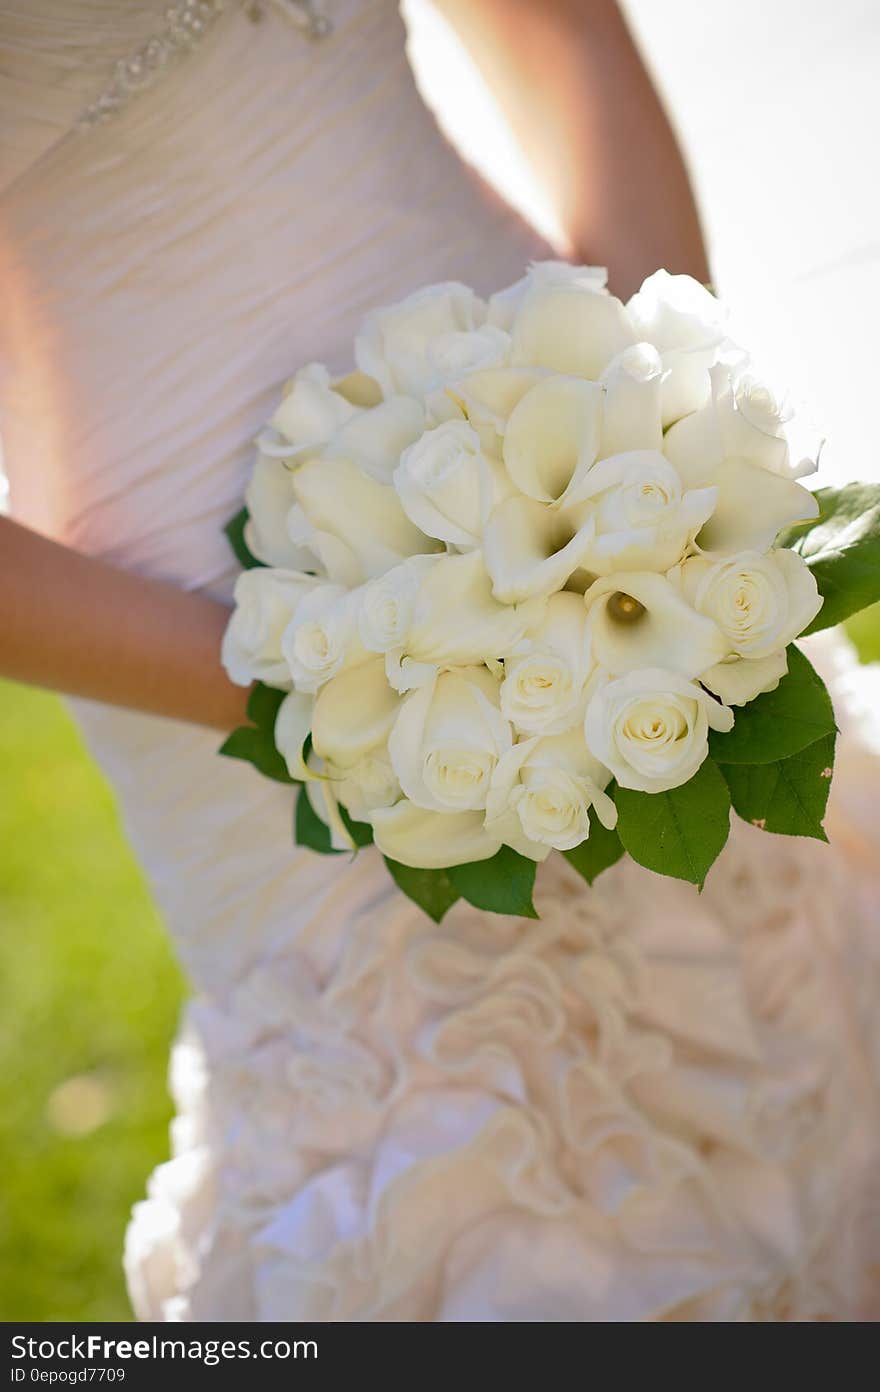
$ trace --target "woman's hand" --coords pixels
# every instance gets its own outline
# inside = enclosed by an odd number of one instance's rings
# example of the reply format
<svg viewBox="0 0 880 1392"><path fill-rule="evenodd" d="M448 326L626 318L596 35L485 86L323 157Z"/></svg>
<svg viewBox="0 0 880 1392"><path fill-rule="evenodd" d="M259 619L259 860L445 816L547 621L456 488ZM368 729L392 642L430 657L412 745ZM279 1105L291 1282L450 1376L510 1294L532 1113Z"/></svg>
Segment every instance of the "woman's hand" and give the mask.
<svg viewBox="0 0 880 1392"><path fill-rule="evenodd" d="M573 260L608 266L610 289L627 298L647 275L659 268L686 273L706 284L710 277L699 221L686 169L670 125L616 3L609 0L433 0L457 31L483 74L567 236L568 246L561 249Z"/></svg>
<svg viewBox="0 0 880 1392"><path fill-rule="evenodd" d="M159 581L142 578L80 554L0 516L0 674L27 683L228 731L242 722L248 692L230 682L220 663L220 642L230 612L223 604Z"/></svg>

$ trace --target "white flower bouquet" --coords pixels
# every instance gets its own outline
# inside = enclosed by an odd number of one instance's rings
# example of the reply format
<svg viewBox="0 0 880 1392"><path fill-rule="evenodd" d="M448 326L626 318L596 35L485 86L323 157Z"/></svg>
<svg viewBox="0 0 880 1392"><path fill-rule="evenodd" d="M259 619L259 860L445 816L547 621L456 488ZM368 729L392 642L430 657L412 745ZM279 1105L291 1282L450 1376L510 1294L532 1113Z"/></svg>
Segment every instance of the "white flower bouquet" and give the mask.
<svg viewBox="0 0 880 1392"><path fill-rule="evenodd" d="M259 441L245 507L226 529L243 567L222 654L232 680L253 687L247 726L233 732L221 750L299 788L294 822L297 841L325 854L376 843L398 885L437 920L460 896L487 910L531 915L536 864L559 850L588 881L626 852L653 871L701 884L728 837L731 810L769 832L821 837L836 738L833 712L823 684L793 639L841 620L880 597L880 491L860 484L813 494L798 480L816 468L818 453L728 335L719 301L690 278L655 273L626 305L608 293L601 271L545 262L485 303L461 283L435 285L368 316L355 342L356 371L337 381L317 363L298 371Z"/></svg>

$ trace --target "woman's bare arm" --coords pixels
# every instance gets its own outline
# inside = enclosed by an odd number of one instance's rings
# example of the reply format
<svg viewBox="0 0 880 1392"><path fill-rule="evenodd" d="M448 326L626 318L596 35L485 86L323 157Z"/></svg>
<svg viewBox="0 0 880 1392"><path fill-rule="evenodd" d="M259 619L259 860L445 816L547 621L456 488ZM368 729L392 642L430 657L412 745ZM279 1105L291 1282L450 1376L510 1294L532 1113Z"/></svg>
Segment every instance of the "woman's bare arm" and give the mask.
<svg viewBox="0 0 880 1392"><path fill-rule="evenodd" d="M551 197L575 258L609 266L612 289L626 296L658 265L708 280L709 274L693 196L677 144L615 2L604 0L434 0L458 30L500 102L519 141ZM210 599L121 571L79 554L0 517L0 675L226 730L241 722L247 693L230 683L219 661L220 641L229 611Z"/></svg>
<svg viewBox="0 0 880 1392"><path fill-rule="evenodd" d="M230 610L211 599L119 570L80 554L0 516L0 674L25 682L228 731L242 721L247 693L230 682L219 660L220 641Z"/></svg>
<svg viewBox="0 0 880 1392"><path fill-rule="evenodd" d="M573 259L608 266L611 290L626 298L646 275L660 267L689 274L705 283L711 278L690 182L674 135L615 0L433 0L459 34L495 96L548 197L569 242L568 252Z"/></svg>

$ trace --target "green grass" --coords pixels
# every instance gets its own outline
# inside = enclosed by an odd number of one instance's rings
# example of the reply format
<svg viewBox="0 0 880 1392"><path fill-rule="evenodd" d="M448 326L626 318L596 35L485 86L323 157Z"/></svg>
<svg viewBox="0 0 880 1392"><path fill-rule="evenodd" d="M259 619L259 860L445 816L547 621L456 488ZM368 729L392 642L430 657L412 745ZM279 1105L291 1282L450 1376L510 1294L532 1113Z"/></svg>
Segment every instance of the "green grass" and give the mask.
<svg viewBox="0 0 880 1392"><path fill-rule="evenodd" d="M880 661L880 602L851 617L845 624L846 631L857 649L861 662L871 662Z"/></svg>
<svg viewBox="0 0 880 1392"><path fill-rule="evenodd" d="M89 758L61 702L46 694L0 682L0 1248L0 1320L128 1320L131 1316L120 1268L123 1234L132 1203L142 1196L148 1171L167 1155L171 1109L165 1086L168 1047L175 1028L182 990L181 979L141 875L124 843L110 791Z"/></svg>

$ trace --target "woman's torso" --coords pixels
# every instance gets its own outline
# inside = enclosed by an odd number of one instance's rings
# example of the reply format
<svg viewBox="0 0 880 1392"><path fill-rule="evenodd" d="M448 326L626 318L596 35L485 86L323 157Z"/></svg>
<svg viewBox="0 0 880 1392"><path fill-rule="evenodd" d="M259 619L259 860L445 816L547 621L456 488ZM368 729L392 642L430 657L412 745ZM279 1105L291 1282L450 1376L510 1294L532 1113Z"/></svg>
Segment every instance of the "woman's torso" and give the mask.
<svg viewBox="0 0 880 1392"><path fill-rule="evenodd" d="M0 103L5 113L0 229L2 435L14 514L83 550L135 570L229 597L236 571L221 527L240 505L255 437L287 376L313 358L346 370L356 325L369 306L392 301L427 281L460 278L485 291L514 279L542 244L477 178L446 144L413 84L397 0L334 0L324 7L335 26L329 39L311 43L270 0L257 24L232 0L193 50L108 122L83 131L71 129L78 114L108 86L117 62L164 26L162 1L130 7L108 0L40 0L26 10L0 3ZM200 984L199 959L209 958L209 983L224 974L217 945L228 917L232 957L258 949L240 917L246 887L269 877L280 921L303 902L300 874L323 885L327 868L290 846L286 795L215 754L217 738L188 727L77 703L88 738L119 790L131 834ZM191 956L186 942L210 925L211 950ZM229 870L228 841L236 845L235 870Z"/></svg>
<svg viewBox="0 0 880 1392"><path fill-rule="evenodd" d="M866 1053L877 968L869 948L871 836L862 801L839 801L838 853L739 829L703 895L621 863L589 895L563 864L540 880L541 923L502 920L457 906L438 930L395 892L377 856L326 860L292 846L289 791L216 754L214 734L80 701L77 714L120 795L130 833L200 994L177 1065L176 1159L158 1173L132 1228L128 1264L138 1311L151 1317L504 1319L795 1318L854 1312L865 1299L858 1236L877 1133ZM106 126L73 135L70 124L110 81L113 65L162 25L162 2L130 6L110 0L0 0L0 108L4 115L0 242L3 434L15 513L78 547L135 569L228 596L235 571L220 527L239 506L253 439L287 375L312 358L345 368L359 316L427 281L460 277L485 291L516 278L538 241L486 192L446 145L413 87L396 0L327 0L335 35L312 46L271 5L258 25L233 1L196 50Z"/></svg>

